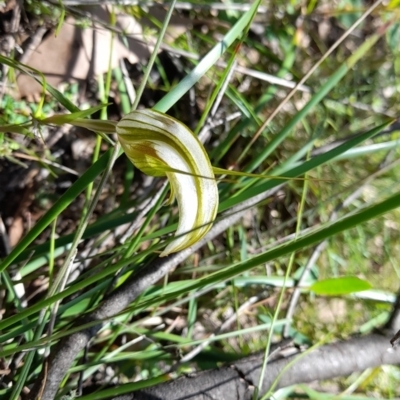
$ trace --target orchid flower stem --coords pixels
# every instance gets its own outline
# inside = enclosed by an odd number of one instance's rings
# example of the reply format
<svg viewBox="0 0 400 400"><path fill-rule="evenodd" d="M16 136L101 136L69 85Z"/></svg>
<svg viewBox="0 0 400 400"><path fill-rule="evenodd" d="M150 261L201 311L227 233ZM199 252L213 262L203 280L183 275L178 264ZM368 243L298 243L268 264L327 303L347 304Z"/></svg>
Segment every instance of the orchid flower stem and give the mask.
<svg viewBox="0 0 400 400"><path fill-rule="evenodd" d="M56 293L59 286L71 262L75 255L75 252L84 233L89 222L91 216L95 208L100 197L102 191L107 180L109 176L116 159L117 159L120 154L121 149L119 144L116 144L108 164L97 189L93 199L92 200L87 211L86 217L82 219L77 229L75 236L68 253L60 270L52 286L49 291L48 297L52 296Z"/></svg>
<svg viewBox="0 0 400 400"><path fill-rule="evenodd" d="M79 225L72 244L67 256L48 293L47 298L51 297L56 293L63 290L69 274L70 267L73 263L77 253L77 248L89 222L91 216L96 206L106 182L109 176L115 161L118 157L120 153L120 148L119 144L116 144L106 169L102 177L93 199L91 202L86 214L84 218L81 218ZM55 321L55 317L58 308L59 302L55 302L52 307L52 315L48 327L48 332L52 332ZM43 318L46 315L46 311L44 311Z"/></svg>

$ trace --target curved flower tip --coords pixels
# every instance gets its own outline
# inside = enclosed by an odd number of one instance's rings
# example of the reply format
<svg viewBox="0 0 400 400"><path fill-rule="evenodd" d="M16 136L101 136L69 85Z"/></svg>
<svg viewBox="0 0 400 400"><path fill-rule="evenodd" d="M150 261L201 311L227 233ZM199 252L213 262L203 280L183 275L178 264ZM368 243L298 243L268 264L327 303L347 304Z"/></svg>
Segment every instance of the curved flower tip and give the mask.
<svg viewBox="0 0 400 400"><path fill-rule="evenodd" d="M167 176L171 186L171 201L176 198L178 203L179 215L179 221L174 240L167 246L160 256L164 256L185 249L200 240L210 229L217 213L218 203L218 190L211 164L207 154L201 143L189 128L177 120L165 114L150 109L134 111L123 117L116 126L116 131L121 145L127 156L136 167L146 174L153 176Z"/></svg>

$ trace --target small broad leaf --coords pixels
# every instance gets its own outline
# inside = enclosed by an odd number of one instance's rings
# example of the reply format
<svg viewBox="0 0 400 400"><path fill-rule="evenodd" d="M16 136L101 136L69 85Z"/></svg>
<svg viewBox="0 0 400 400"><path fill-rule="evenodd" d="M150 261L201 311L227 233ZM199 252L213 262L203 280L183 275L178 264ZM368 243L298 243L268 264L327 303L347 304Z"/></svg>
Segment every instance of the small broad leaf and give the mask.
<svg viewBox="0 0 400 400"><path fill-rule="evenodd" d="M370 289L372 286L368 281L352 276L346 276L348 277L333 278L322 280L317 282L310 286L310 290L317 294L321 295L325 295L332 296L349 294L366 290Z"/></svg>

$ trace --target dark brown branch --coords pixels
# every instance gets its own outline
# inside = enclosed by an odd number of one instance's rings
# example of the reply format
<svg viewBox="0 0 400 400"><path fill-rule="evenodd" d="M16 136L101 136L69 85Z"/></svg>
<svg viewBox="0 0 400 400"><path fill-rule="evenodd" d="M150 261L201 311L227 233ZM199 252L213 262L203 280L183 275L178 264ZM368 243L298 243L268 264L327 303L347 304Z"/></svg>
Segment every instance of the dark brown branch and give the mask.
<svg viewBox="0 0 400 400"><path fill-rule="evenodd" d="M392 349L389 343L390 336L371 334L363 337L354 337L348 340L326 345L306 353L293 355L286 358L282 357L268 363L260 394L265 395L279 378L274 390L296 384L334 378L340 376L347 376L354 372L387 364L400 364L400 348ZM116 397L112 400L182 400L186 399L195 400L213 399L236 400L250 400L259 380L263 358L263 354L256 356L250 357L231 365L215 370L209 370L187 376L183 376L173 381L128 394Z"/></svg>

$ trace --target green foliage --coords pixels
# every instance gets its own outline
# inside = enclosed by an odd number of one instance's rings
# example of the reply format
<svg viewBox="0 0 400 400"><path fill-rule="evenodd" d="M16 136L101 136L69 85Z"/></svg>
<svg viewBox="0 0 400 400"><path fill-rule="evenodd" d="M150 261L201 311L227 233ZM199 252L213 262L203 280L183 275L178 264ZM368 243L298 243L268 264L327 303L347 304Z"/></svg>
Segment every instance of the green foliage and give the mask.
<svg viewBox="0 0 400 400"><path fill-rule="evenodd" d="M321 295L336 296L350 294L369 289L373 286L368 282L359 278L350 276L344 277L327 279L316 282L310 286L310 290L315 293Z"/></svg>

